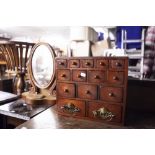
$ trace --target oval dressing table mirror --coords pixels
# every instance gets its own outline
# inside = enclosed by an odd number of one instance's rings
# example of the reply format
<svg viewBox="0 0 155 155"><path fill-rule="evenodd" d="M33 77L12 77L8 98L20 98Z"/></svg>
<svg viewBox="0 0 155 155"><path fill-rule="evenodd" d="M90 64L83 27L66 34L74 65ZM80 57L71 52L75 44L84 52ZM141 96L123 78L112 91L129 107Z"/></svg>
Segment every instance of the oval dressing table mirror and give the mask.
<svg viewBox="0 0 155 155"><path fill-rule="evenodd" d="M30 57L27 64L27 68L30 81L32 87L30 91L22 94L22 97L25 98L26 102L29 104L40 104L44 103L55 104L56 102L55 92L56 88L55 74L55 59L56 55L54 49L47 43L37 43L32 49L30 55Z"/></svg>

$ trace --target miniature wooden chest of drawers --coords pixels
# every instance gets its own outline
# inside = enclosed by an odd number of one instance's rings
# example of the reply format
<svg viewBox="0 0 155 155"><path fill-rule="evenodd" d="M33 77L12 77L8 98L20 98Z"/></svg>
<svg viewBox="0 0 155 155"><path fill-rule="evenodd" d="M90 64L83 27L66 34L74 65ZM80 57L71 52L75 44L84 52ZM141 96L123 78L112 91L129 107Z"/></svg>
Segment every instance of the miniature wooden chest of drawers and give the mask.
<svg viewBox="0 0 155 155"><path fill-rule="evenodd" d="M57 108L58 112L65 115L78 117L87 118L98 121L102 121L108 123L118 124L123 125L124 123L125 110L126 100L126 96L128 73L128 57L74 57L66 58L60 57L62 58L56 58L56 79L57 83L56 87L57 93Z"/></svg>

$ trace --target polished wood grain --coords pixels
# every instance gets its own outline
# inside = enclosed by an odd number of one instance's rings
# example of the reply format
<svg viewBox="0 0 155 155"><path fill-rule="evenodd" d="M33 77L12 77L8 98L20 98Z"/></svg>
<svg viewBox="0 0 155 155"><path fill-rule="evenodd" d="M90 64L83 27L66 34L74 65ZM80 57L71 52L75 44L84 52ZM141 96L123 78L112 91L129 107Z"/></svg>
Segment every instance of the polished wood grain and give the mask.
<svg viewBox="0 0 155 155"><path fill-rule="evenodd" d="M73 104L80 108L78 102L83 100L85 106L83 107L86 115L82 119L94 119L94 121L99 120L103 122L110 123L114 123L122 125L124 124L126 105L127 82L128 78L128 57L72 57L70 58L62 57L60 58L56 58L56 71L57 73L61 72L62 68L65 68L63 74L71 77L69 81L68 79L65 81L60 79L60 75L58 73L56 78L57 80L57 107L58 111L62 114L67 114L60 109L60 104L59 100L64 101L69 99L74 100ZM102 116L102 119L96 119L96 115ZM110 118L107 122L106 118ZM69 107L70 111L73 109ZM91 115L90 113L91 110Z"/></svg>
<svg viewBox="0 0 155 155"><path fill-rule="evenodd" d="M86 114L85 113L86 109L85 111L86 105L84 101L81 101L77 100L79 101L68 99L60 99L56 102L58 103L58 108L59 112L65 113L66 115L73 116L83 116L83 118ZM72 111L68 109L63 108L66 106L68 106L68 104L72 104L76 107L74 108L78 107L78 110L76 111Z"/></svg>
<svg viewBox="0 0 155 155"><path fill-rule="evenodd" d="M100 99L104 101L121 102L123 101L123 88L119 87L110 87L100 86L100 91L99 89L100 95Z"/></svg>
<svg viewBox="0 0 155 155"><path fill-rule="evenodd" d="M57 96L62 97L70 98L74 98L75 96L75 85L73 84L59 83L57 83Z"/></svg>
<svg viewBox="0 0 155 155"><path fill-rule="evenodd" d="M52 107L48 109L30 120L18 126L16 129L119 129L123 127L121 127L116 125L112 125L106 124L100 122L96 122L89 120L81 119L73 117L69 117L58 114L57 111L55 111L54 107Z"/></svg>

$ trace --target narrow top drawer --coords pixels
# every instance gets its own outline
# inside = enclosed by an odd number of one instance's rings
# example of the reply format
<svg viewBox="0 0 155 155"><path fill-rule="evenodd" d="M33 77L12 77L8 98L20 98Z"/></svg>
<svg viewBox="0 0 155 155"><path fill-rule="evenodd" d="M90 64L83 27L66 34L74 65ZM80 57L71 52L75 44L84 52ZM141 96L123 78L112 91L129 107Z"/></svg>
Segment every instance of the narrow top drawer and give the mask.
<svg viewBox="0 0 155 155"><path fill-rule="evenodd" d="M69 67L72 68L79 68L80 66L80 60L76 59L70 59L69 62Z"/></svg>
<svg viewBox="0 0 155 155"><path fill-rule="evenodd" d="M108 67L108 60L106 59L100 59L96 60L96 67L102 69L107 69Z"/></svg>
<svg viewBox="0 0 155 155"><path fill-rule="evenodd" d="M112 69L124 69L125 67L125 61L124 60L114 59L113 60L109 60L109 68Z"/></svg>
<svg viewBox="0 0 155 155"><path fill-rule="evenodd" d="M83 59L85 60L81 60L82 66L84 68L93 68L94 66L94 61L91 59Z"/></svg>
<svg viewBox="0 0 155 155"><path fill-rule="evenodd" d="M60 69L63 68L67 68L67 60L65 59L60 59L56 60L56 68Z"/></svg>

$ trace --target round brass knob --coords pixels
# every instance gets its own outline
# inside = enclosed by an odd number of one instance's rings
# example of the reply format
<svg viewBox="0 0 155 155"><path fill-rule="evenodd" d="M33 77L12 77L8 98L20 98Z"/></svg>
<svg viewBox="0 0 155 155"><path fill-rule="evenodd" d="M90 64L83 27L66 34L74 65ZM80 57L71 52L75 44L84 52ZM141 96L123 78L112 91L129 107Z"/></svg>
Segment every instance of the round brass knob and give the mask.
<svg viewBox="0 0 155 155"><path fill-rule="evenodd" d="M88 90L87 89L86 94L90 94L90 91Z"/></svg>
<svg viewBox="0 0 155 155"><path fill-rule="evenodd" d="M104 62L100 62L100 65L103 66L105 65Z"/></svg>
<svg viewBox="0 0 155 155"><path fill-rule="evenodd" d="M114 63L117 65L115 66L119 66L122 65L118 62Z"/></svg>
<svg viewBox="0 0 155 155"><path fill-rule="evenodd" d="M62 74L61 77L66 77L66 75L64 74Z"/></svg>
<svg viewBox="0 0 155 155"><path fill-rule="evenodd" d="M111 93L107 94L111 97L113 96L113 93Z"/></svg>
<svg viewBox="0 0 155 155"><path fill-rule="evenodd" d="M90 62L86 62L85 65L90 65Z"/></svg>
<svg viewBox="0 0 155 155"><path fill-rule="evenodd" d="M113 80L117 80L118 78L115 76L113 76Z"/></svg>
<svg viewBox="0 0 155 155"><path fill-rule="evenodd" d="M66 88L65 87L64 92L68 93L66 92L68 92L70 91Z"/></svg>
<svg viewBox="0 0 155 155"><path fill-rule="evenodd" d="M72 65L77 65L77 62L73 62Z"/></svg>
<svg viewBox="0 0 155 155"><path fill-rule="evenodd" d="M64 65L64 62L59 62L59 65Z"/></svg>
<svg viewBox="0 0 155 155"><path fill-rule="evenodd" d="M97 74L96 76L95 74L94 79L99 79L100 78Z"/></svg>
<svg viewBox="0 0 155 155"><path fill-rule="evenodd" d="M79 78L81 78L81 75L79 74L76 76Z"/></svg>

